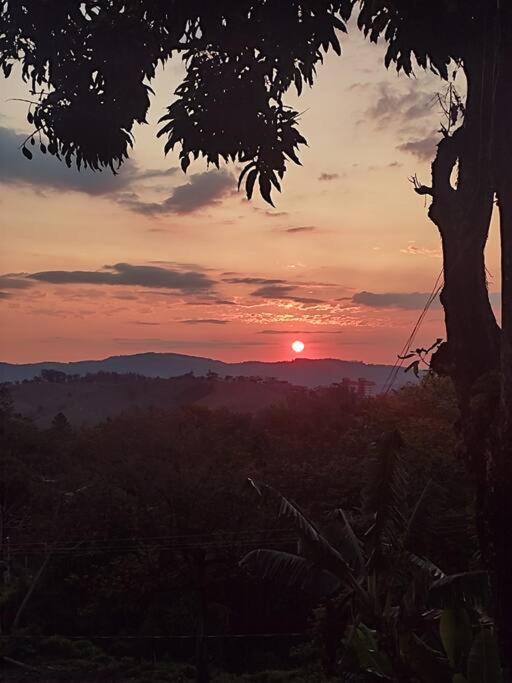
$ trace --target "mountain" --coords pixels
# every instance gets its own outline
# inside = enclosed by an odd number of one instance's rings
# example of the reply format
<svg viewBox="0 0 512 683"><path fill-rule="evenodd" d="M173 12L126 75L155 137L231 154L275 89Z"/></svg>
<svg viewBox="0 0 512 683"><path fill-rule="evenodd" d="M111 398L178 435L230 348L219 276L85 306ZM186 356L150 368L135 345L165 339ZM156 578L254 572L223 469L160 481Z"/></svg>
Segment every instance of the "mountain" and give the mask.
<svg viewBox="0 0 512 683"><path fill-rule="evenodd" d="M391 366L367 364L362 362L333 359L315 359L299 358L291 361L269 362L250 361L237 363L228 363L214 359L171 353L142 353L133 355L115 356L100 360L88 360L65 363L61 362L46 362L23 364L0 363L0 382L18 382L32 379L40 374L44 370L53 370L83 376L90 373L109 372L122 374L133 373L148 377L172 378L192 373L196 376L204 376L211 372L222 376L274 378L295 385L312 388L340 382L345 378L356 380L361 378L374 383L376 394L381 390L391 371ZM399 387L415 378L400 372L394 386Z"/></svg>

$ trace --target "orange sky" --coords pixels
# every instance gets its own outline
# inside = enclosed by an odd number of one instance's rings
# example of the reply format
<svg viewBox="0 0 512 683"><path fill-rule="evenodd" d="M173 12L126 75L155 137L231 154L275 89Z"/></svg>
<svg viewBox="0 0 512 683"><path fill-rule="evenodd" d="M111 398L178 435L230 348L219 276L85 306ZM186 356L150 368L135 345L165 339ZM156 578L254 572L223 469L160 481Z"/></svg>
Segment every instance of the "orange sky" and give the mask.
<svg viewBox="0 0 512 683"><path fill-rule="evenodd" d="M236 169L208 170L201 162L191 166L186 177L178 169L175 154L164 159L162 141L156 139L157 122L179 81L181 65L178 59L157 76L149 126L138 127L133 158L117 176L81 174L35 152L31 163L16 149L27 132L26 105L10 98L27 97L27 89L15 76L3 83L0 122L1 243L0 312L3 329L0 344L0 360L15 362L93 358L146 351L179 352L228 360L292 358L290 342L299 337L306 344L305 356L356 359L371 362L394 362L441 268L438 233L427 217L423 199L415 195L407 178L415 173L427 181L432 150L442 113L434 95L444 87L433 75L420 73L414 81L384 70L381 47L367 44L356 33L344 41L343 57L328 57L314 88L288 101L303 113L300 125L310 145L301 151L302 167L290 167L274 210L257 197L250 203L236 189ZM433 307L416 341L422 346L443 335L443 316L438 304ZM488 249L488 267L496 284L499 280L498 250L494 235Z"/></svg>

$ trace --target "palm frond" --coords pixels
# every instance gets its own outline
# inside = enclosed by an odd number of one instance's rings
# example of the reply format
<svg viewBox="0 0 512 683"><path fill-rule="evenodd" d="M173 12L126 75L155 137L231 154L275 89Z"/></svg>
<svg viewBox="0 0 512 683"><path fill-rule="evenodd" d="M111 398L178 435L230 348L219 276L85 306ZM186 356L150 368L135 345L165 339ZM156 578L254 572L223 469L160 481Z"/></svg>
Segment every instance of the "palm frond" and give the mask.
<svg viewBox="0 0 512 683"><path fill-rule="evenodd" d="M408 552L406 556L411 564L421 570L430 581L442 579L447 575L435 564L427 558Z"/></svg>
<svg viewBox="0 0 512 683"><path fill-rule="evenodd" d="M328 571L340 578L343 583L355 589L363 598L367 596L359 583L358 579L345 559L328 541L319 530L302 512L297 506L268 485L249 479L249 483L256 491L264 503L273 509L278 518L284 518L292 522L298 533L300 542L300 554L319 567Z"/></svg>
<svg viewBox="0 0 512 683"><path fill-rule="evenodd" d="M386 554L386 550L398 548L405 523L403 511L407 490L407 479L403 459L403 441L399 433L395 431L385 437L376 448L374 455L370 461L369 481L365 491L364 510L373 514L374 522L366 534L372 545L372 551L369 562L370 567L375 567Z"/></svg>
<svg viewBox="0 0 512 683"><path fill-rule="evenodd" d="M463 606L471 606L477 608L486 608L490 605L491 599L491 595L490 578L488 573L484 571L475 571L446 576L433 583L429 591L427 599L429 606L441 609L458 607Z"/></svg>
<svg viewBox="0 0 512 683"><path fill-rule="evenodd" d="M357 575L361 575L365 570L365 560L363 556L361 544L355 533L345 512L340 508L336 508L330 515L330 519L334 522L331 534L331 539L334 545Z"/></svg>
<svg viewBox="0 0 512 683"><path fill-rule="evenodd" d="M504 679L503 672L501 665L498 645L494 629L490 628L483 628L477 635L474 640L468 658L468 664L467 679L468 683L502 683Z"/></svg>
<svg viewBox="0 0 512 683"><path fill-rule="evenodd" d="M403 547L410 549L419 534L423 534L431 525L432 513L430 496L433 488L433 481L429 479L408 518L403 538Z"/></svg>
<svg viewBox="0 0 512 683"><path fill-rule="evenodd" d="M262 579L276 583L286 589L298 589L307 593L316 598L328 597L336 592L341 585L340 580L330 572L320 569L311 562L300 556L281 551L264 549L259 549L249 552L238 564L249 573Z"/></svg>

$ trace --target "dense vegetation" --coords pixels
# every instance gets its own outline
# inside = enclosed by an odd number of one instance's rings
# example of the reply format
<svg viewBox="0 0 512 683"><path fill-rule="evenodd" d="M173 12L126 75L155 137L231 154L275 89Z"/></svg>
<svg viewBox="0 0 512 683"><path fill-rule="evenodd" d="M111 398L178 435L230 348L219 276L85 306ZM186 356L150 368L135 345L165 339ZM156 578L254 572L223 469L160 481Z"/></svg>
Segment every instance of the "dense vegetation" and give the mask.
<svg viewBox="0 0 512 683"><path fill-rule="evenodd" d="M428 483L428 511L415 533L414 552L448 573L479 569L472 511L472 491L458 457L453 425L457 422L456 401L449 383L431 378L386 397L361 399L340 387L294 394L283 404L250 416L189 405L172 410L137 409L92 427L73 428L62 413L44 430L14 413L5 393L2 405L0 495L0 525L3 578L0 595L3 655L24 661L66 656L88 661L88 666L134 666L134 661L170 659L188 665L204 660L212 671L251 672L273 668L309 670L323 666L335 674L339 654L346 650L345 633L325 627L325 595L299 586L279 586L278 576L263 578L239 561L251 551L262 547L293 553L297 548L293 519L277 516L259 503L247 477L269 484L295 503L329 533L335 532L331 512L341 507L359 535L373 518L368 504L375 475L375 444L398 428L402 439L401 466L408 475L403 518L413 510ZM372 680L369 668L352 661L353 672L368 670L363 680Z"/></svg>

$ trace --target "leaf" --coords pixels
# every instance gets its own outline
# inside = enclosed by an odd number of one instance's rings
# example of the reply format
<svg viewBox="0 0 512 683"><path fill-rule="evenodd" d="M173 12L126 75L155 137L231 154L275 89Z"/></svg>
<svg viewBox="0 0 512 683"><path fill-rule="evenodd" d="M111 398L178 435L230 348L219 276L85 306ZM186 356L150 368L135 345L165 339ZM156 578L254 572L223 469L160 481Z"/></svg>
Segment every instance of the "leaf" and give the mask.
<svg viewBox="0 0 512 683"><path fill-rule="evenodd" d="M404 535L403 543L404 547L408 548L418 534L424 532L428 524L431 520L431 515L429 494L431 494L433 482L430 479L425 486L410 515L407 524Z"/></svg>
<svg viewBox="0 0 512 683"><path fill-rule="evenodd" d="M491 599L490 579L488 573L484 571L476 571L446 576L433 583L428 593L427 600L429 606L440 609L464 606L469 606L479 608L486 608L490 605Z"/></svg>
<svg viewBox="0 0 512 683"><path fill-rule="evenodd" d="M299 589L307 592L316 598L328 597L337 591L341 584L340 580L330 572L320 569L304 558L294 554L275 550L259 549L250 552L240 561L239 565L248 572L263 579L277 583L285 588Z"/></svg>
<svg viewBox="0 0 512 683"><path fill-rule="evenodd" d="M251 168L256 166L256 162L251 162L245 166L240 174L238 181L238 191L240 188L243 180L245 176Z"/></svg>
<svg viewBox="0 0 512 683"><path fill-rule="evenodd" d="M275 208L271 198L271 181L267 176L260 172L259 183L260 193L264 200L268 203Z"/></svg>
<svg viewBox="0 0 512 683"><path fill-rule="evenodd" d="M402 656L424 683L449 683L450 679L450 672L448 664L442 653L429 647L423 640L418 637L410 630L406 630L399 635L400 651Z"/></svg>
<svg viewBox="0 0 512 683"><path fill-rule="evenodd" d="M418 378L419 374L419 365L420 361L419 360L415 360L408 366L404 369L404 373L408 372L412 369L414 373Z"/></svg>
<svg viewBox="0 0 512 683"><path fill-rule="evenodd" d="M416 553L407 553L407 557L412 564L419 568L429 576L431 580L434 579L439 579L445 577L445 575L443 571L429 559L415 554Z"/></svg>
<svg viewBox="0 0 512 683"><path fill-rule="evenodd" d="M358 582L354 573L347 562L342 556L326 539L319 531L312 522L308 520L296 505L291 502L270 486L255 481L249 478L249 483L256 491L266 505L273 508L279 518L285 518L291 521L297 530L301 541L302 553L309 561L314 562L317 566L330 572L340 579L344 584L356 590L361 598L367 600L367 595Z"/></svg>
<svg viewBox="0 0 512 683"><path fill-rule="evenodd" d="M468 655L472 641L472 628L470 618L466 609L458 607L453 609L443 609L440 620L440 635L443 646L451 666L454 670L459 672L465 668L464 663Z"/></svg>
<svg viewBox="0 0 512 683"><path fill-rule="evenodd" d="M248 200L252 199L253 190L256 179L258 173L258 169L254 167L249 173L247 177L246 184L246 195Z"/></svg>
<svg viewBox="0 0 512 683"><path fill-rule="evenodd" d="M33 158L32 152L25 147L22 147L22 152L25 157L30 160Z"/></svg>
<svg viewBox="0 0 512 683"><path fill-rule="evenodd" d="M366 532L366 536L370 538L372 551L369 563L370 570L380 562L386 552L386 548L396 549L400 546L404 525L403 510L407 493L407 479L402 453L404 444L400 434L395 430L384 437L377 446L373 455L368 461L369 468L367 485L364 492L364 507L366 512L373 513L374 522L370 529Z"/></svg>
<svg viewBox="0 0 512 683"><path fill-rule="evenodd" d="M375 631L370 630L366 625L362 624L356 628L352 641L352 646L356 653L360 665L365 671L393 681L393 674L390 662L386 654L379 651L377 642L375 636Z"/></svg>
<svg viewBox="0 0 512 683"><path fill-rule="evenodd" d="M188 154L186 154L181 157L181 163L180 161L181 168L184 173L186 173L189 166L191 162Z"/></svg>
<svg viewBox="0 0 512 683"><path fill-rule="evenodd" d="M503 673L500 661L499 650L494 630L490 628L484 628L477 635L474 641L468 658L467 677L468 683L503 683Z"/></svg>
<svg viewBox="0 0 512 683"><path fill-rule="evenodd" d="M344 511L340 507L334 511L333 516L341 522L341 528L336 529L336 547L354 571L359 575L365 570L365 561L361 549L361 545Z"/></svg>

